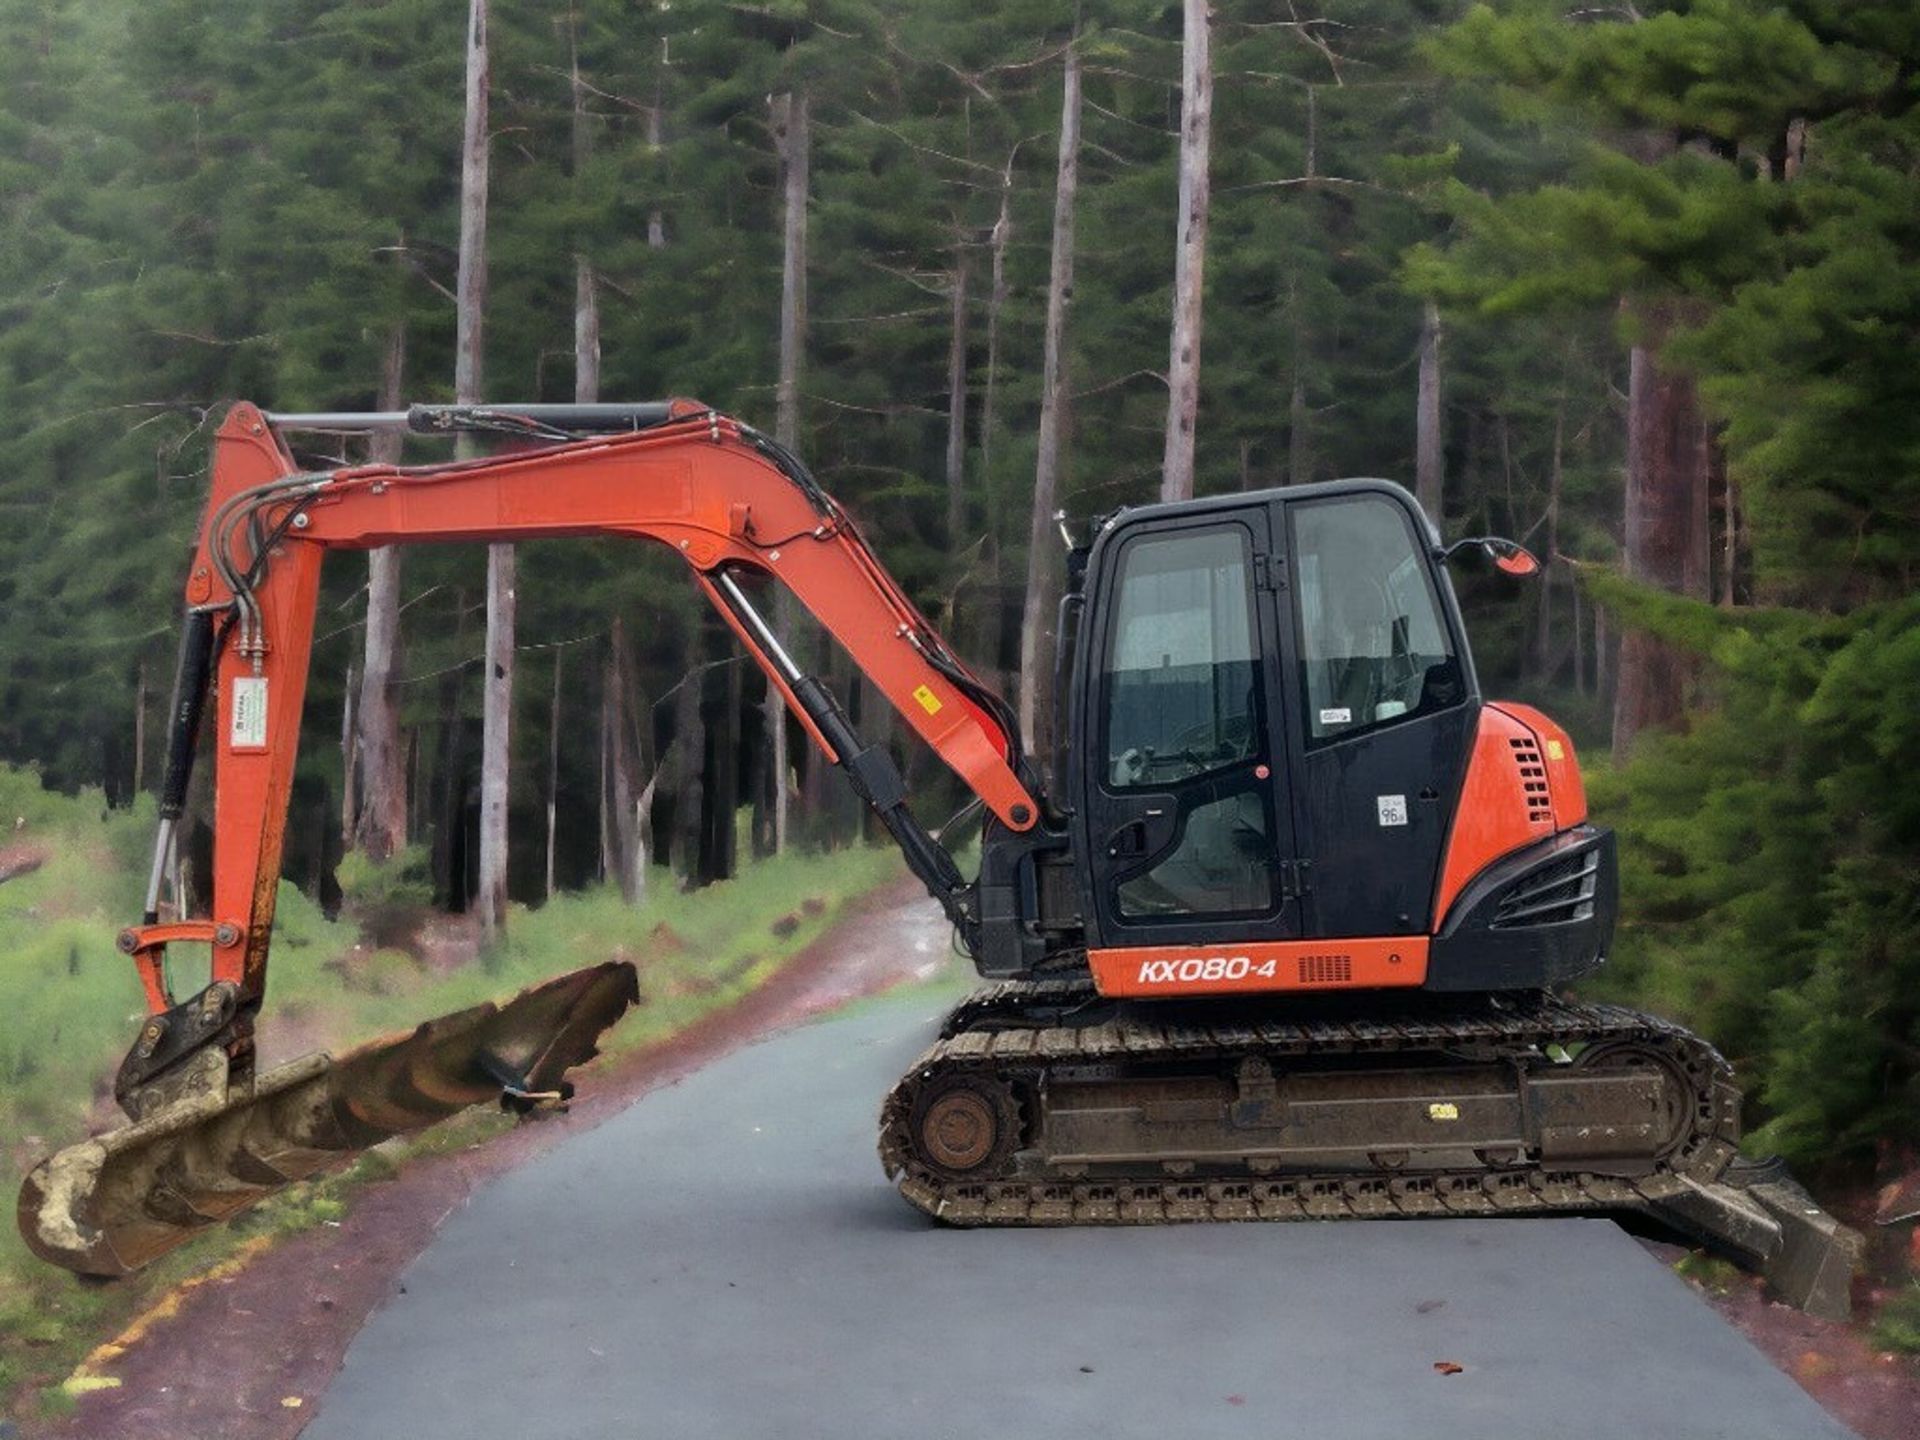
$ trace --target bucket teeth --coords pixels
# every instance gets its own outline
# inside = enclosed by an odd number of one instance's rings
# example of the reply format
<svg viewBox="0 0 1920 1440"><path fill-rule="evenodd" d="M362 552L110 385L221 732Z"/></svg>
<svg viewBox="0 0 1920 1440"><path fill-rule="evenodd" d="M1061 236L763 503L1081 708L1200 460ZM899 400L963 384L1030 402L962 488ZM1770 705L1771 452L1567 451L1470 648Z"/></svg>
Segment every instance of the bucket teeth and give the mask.
<svg viewBox="0 0 1920 1440"><path fill-rule="evenodd" d="M299 1179L342 1164L376 1143L447 1119L472 1105L503 1099L502 1074L518 1077L523 1092L558 1092L567 1070L595 1056L597 1037L637 1000L637 973L628 962L609 962L555 978L501 1003L490 1002L425 1022L409 1032L372 1041L338 1056L310 1055L256 1077L172 1104L146 1119L65 1148L34 1166L22 1186L18 1209L19 1226L30 1250L51 1263L84 1275L121 1277Z"/></svg>

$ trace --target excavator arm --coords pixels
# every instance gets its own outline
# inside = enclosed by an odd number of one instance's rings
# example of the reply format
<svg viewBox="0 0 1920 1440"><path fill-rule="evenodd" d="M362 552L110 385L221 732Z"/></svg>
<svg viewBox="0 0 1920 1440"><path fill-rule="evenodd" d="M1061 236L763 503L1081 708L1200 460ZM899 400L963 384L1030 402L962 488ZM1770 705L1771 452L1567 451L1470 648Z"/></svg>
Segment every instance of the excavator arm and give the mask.
<svg viewBox="0 0 1920 1440"><path fill-rule="evenodd" d="M1017 832L1033 827L1039 811L1004 704L966 670L887 573L844 510L786 452L738 421L689 401L598 410L631 416L639 428L578 438L524 412L480 411L485 424L522 439L516 452L472 461L413 467L371 465L308 473L295 467L275 418L243 403L230 411L215 444L211 492L186 589L188 610L147 915L120 942L137 959L151 1009L171 1008L160 960L166 946L191 939L213 946L212 979L234 984L242 1010L263 996L271 925L313 633L321 563L327 551L435 541L500 542L556 537L623 536L655 540L674 549L828 760L842 767L964 934L974 923L960 872L906 808L904 786L885 751L862 746L828 690L793 661L741 582L757 574L786 587L853 659L865 676L1001 822ZM215 857L211 911L205 920L158 924L157 902L172 825L184 809L203 697L214 696ZM458 411L417 406L403 422L420 431L459 426ZM354 422L343 417L285 417L289 428Z"/></svg>
<svg viewBox="0 0 1920 1440"><path fill-rule="evenodd" d="M116 1080L116 1095L136 1124L51 1157L30 1175L19 1205L23 1233L44 1257L87 1273L124 1274L208 1224L311 1171L492 1095L518 1110L565 1096L564 1069L592 1055L595 1038L635 996L631 967L601 966L561 977L506 1003L444 1018L338 1059L319 1057L255 1077L252 1021L265 996L272 926L323 559L328 551L425 542L506 542L555 537L622 536L654 540L676 551L827 760L841 767L971 947L982 925L975 887L909 810L904 783L885 749L863 745L828 689L795 662L747 592L753 576L784 586L1009 832L1033 830L1041 805L1008 708L957 659L876 558L849 516L792 455L745 424L693 401L628 406L418 407L397 414L272 416L244 402L230 410L214 442L211 488L189 575L156 842L143 917L118 940L138 969L150 1013ZM443 464L301 470L284 438L295 431L398 429L483 432L504 441L500 454ZM162 917L161 902L211 697L215 856L210 906L201 918ZM207 987L183 1000L170 987L167 950L188 943L210 946Z"/></svg>

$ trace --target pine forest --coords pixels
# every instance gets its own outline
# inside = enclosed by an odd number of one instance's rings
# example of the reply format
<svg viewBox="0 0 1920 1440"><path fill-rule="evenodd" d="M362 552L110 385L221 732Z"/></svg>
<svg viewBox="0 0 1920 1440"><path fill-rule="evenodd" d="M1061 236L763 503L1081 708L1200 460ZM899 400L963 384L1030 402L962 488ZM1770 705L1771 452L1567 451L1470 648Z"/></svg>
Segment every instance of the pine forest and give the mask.
<svg viewBox="0 0 1920 1440"><path fill-rule="evenodd" d="M118 810L158 784L180 606L214 428L234 399L281 411L396 410L408 403L700 399L779 437L851 511L914 601L1016 709L1035 754L1050 754L1061 541L1125 506L1367 475L1412 488L1446 537L1507 535L1546 562L1531 583L1463 564L1455 571L1485 693L1542 705L1574 733L1596 815L1621 833L1623 910L1617 954L1591 992L1666 1012L1707 1034L1741 1068L1754 1144L1836 1184L1909 1164L1920 1127L1920 315L1920 10L1897 0L1656 0L1581 8L1556 0L987 1L439 0L0 0L0 760ZM773 850L861 844L863 815L667 552L606 540L348 554L326 568L285 873L327 909L357 886L408 884L494 925L562 890L698 888ZM826 640L788 607L781 624L861 729L895 747L923 821L939 827L967 798ZM307 463L447 459L445 441L307 437Z"/></svg>

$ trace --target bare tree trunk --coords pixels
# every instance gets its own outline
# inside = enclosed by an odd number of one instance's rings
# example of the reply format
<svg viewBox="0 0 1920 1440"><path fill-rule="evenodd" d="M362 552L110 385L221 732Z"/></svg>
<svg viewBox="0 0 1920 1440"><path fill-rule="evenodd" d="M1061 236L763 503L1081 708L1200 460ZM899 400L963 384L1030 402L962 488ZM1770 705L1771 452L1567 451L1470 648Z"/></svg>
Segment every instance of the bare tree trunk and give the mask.
<svg viewBox="0 0 1920 1440"><path fill-rule="evenodd" d="M1309 428L1309 411L1306 399L1304 377L1296 367L1291 389L1289 407L1288 485L1306 484L1310 479L1311 459Z"/></svg>
<svg viewBox="0 0 1920 1440"><path fill-rule="evenodd" d="M597 765L597 811L599 846L599 878L604 882L613 872L612 808L609 801L610 787L610 761L612 722L610 699L611 691L607 678L611 661L603 665L601 703L599 709Z"/></svg>
<svg viewBox="0 0 1920 1440"><path fill-rule="evenodd" d="M987 603L979 607L979 642L975 652L997 669L1001 666L1006 607L1000 527L993 512L993 448L997 433L996 404L998 388L1000 322L1008 295L1006 260L1012 229L1011 201L1014 166L1018 151L1018 144L1010 149L1000 178L998 214L990 236L990 278L986 317L985 370L980 419L980 484L988 503L984 535ZM910 753L918 760L918 749Z"/></svg>
<svg viewBox="0 0 1920 1440"><path fill-rule="evenodd" d="M559 780L560 730L564 649L556 647L553 653L553 680L549 720L549 767L547 805L547 837L545 861L545 897L550 900L556 892L557 806Z"/></svg>
<svg viewBox="0 0 1920 1440"><path fill-rule="evenodd" d="M702 885L702 844L706 743L701 700L707 673L701 659L697 625L689 636L686 649L691 664L688 674L680 680L674 703L674 803L671 862L683 891Z"/></svg>
<svg viewBox="0 0 1920 1440"><path fill-rule="evenodd" d="M807 215L810 155L809 101L805 91L796 91L772 99L773 129L783 173L783 259L779 365L776 393L776 441L791 450L798 450L801 415L800 389L806 322ZM769 682L763 709L770 779L771 835L775 854L787 848L790 825L788 741L784 699L778 688ZM784 586L776 592L775 623L785 633L791 633L792 606Z"/></svg>
<svg viewBox="0 0 1920 1440"><path fill-rule="evenodd" d="M622 620L617 616L612 620L602 686L602 833L603 865L630 904L639 904L643 892L646 863L647 822L635 790L636 770L643 761L643 728L651 724L650 711L634 702L628 667L628 655ZM650 814L652 783L648 782L646 812Z"/></svg>
<svg viewBox="0 0 1920 1440"><path fill-rule="evenodd" d="M356 792L357 746L355 671L351 660L347 667L343 688L340 745L342 761L341 838L343 849L351 844L357 828Z"/></svg>
<svg viewBox="0 0 1920 1440"><path fill-rule="evenodd" d="M1005 264L1012 231L1011 203L1013 171L1017 150L1009 153L1001 178L999 212L990 236L991 276L986 319L986 364L981 413L981 462L983 476L990 472L992 445L995 435L997 383L999 364L999 324L1008 294Z"/></svg>
<svg viewBox="0 0 1920 1440"><path fill-rule="evenodd" d="M1291 359L1292 379L1289 402L1287 485L1306 484L1311 478L1310 412L1308 407L1305 374L1307 355L1307 325L1297 287L1290 280L1288 313L1291 336Z"/></svg>
<svg viewBox="0 0 1920 1440"><path fill-rule="evenodd" d="M1571 596L1572 662L1574 686L1577 695L1584 697L1589 689L1586 667L1586 647L1584 607L1579 586L1575 583L1569 587Z"/></svg>
<svg viewBox="0 0 1920 1440"><path fill-rule="evenodd" d="M584 250L575 250L576 303L574 320L575 394L576 403L595 403L599 398L601 350L599 312L594 270ZM587 90L580 68L577 39L577 14L569 9L572 110L571 129L573 172L576 185L581 184L591 153L591 135L588 127Z"/></svg>
<svg viewBox="0 0 1920 1440"><path fill-rule="evenodd" d="M1683 372L1661 369L1651 348L1636 345L1630 356L1628 451L1624 536L1627 574L1634 580L1707 599L1703 503L1706 470L1711 469L1712 437L1700 411L1693 379ZM1683 716L1687 684L1695 666L1687 655L1643 630L1629 629L1621 640L1615 692L1613 747L1615 762L1625 761L1637 736L1645 729L1673 724Z"/></svg>
<svg viewBox="0 0 1920 1440"><path fill-rule="evenodd" d="M507 901L510 735L515 648L516 558L512 545L492 544L488 552L487 621L484 667L478 878L475 901L484 936L492 940L505 926ZM457 317L455 402L476 405L483 395L484 311L487 289L486 233L490 158L488 0L469 0L465 125L463 133L459 253L456 288Z"/></svg>
<svg viewBox="0 0 1920 1440"><path fill-rule="evenodd" d="M708 881L727 879L735 874L737 849L736 818L740 797L739 748L743 681L741 664L724 662L718 666L720 700L710 727L711 741L706 792L705 856L702 873ZM702 619L710 637L708 653L724 657L729 654L731 634L715 612L709 610Z"/></svg>
<svg viewBox="0 0 1920 1440"><path fill-rule="evenodd" d="M1735 587L1739 557L1738 539L1739 521L1738 499L1735 481L1729 472L1723 478L1722 498L1723 522L1721 575L1718 599L1720 606L1730 608L1735 604Z"/></svg>
<svg viewBox="0 0 1920 1440"><path fill-rule="evenodd" d="M1421 507L1437 526L1442 522L1444 499L1444 454L1441 357L1442 331L1437 305L1430 300L1425 304L1419 346L1416 433L1416 496Z"/></svg>
<svg viewBox="0 0 1920 1440"><path fill-rule="evenodd" d="M947 491L947 540L950 558L957 557L963 543L965 520L966 417L968 394L967 336L968 332L969 258L964 246L956 245L952 282L952 310L948 375L949 401L945 464Z"/></svg>
<svg viewBox="0 0 1920 1440"><path fill-rule="evenodd" d="M376 863L383 863L406 844L409 812L397 688L399 662L401 587L401 552L387 545L368 552L368 585L361 685L357 719L357 749L361 799L355 827L347 842ZM394 412L403 407L406 329L404 319L392 324L383 355L379 407ZM379 432L369 441L369 458L376 463L393 464L401 458L401 438L397 433Z"/></svg>
<svg viewBox="0 0 1920 1440"><path fill-rule="evenodd" d="M1552 582L1559 569L1555 562L1559 547L1559 520L1563 481L1563 466L1565 403L1563 397L1556 407L1549 471L1549 484L1543 564L1539 579L1536 649L1537 664L1543 679L1551 679L1555 666L1551 658Z"/></svg>
<svg viewBox="0 0 1920 1440"><path fill-rule="evenodd" d="M507 912L507 880L510 740L517 615L516 560L514 546L498 544L489 547L486 654L483 684L481 800L477 894L483 931L491 937L503 931Z"/></svg>
<svg viewBox="0 0 1920 1440"><path fill-rule="evenodd" d="M1065 341L1067 318L1073 287L1075 210L1080 142L1081 74L1078 50L1071 44L1066 52L1043 365L1043 376L1035 480L1028 539L1027 582L1021 631L1018 721L1029 754L1044 755L1051 728L1042 706L1051 689L1053 605L1062 581L1054 516L1068 401Z"/></svg>
<svg viewBox="0 0 1920 1440"><path fill-rule="evenodd" d="M1179 208L1172 329L1168 375L1169 404L1164 443L1161 501L1190 499L1194 492L1195 449L1204 305L1205 256L1209 224L1212 85L1208 0L1184 0L1182 102L1179 165Z"/></svg>
<svg viewBox="0 0 1920 1440"><path fill-rule="evenodd" d="M662 53L660 65L657 69L654 102L646 111L646 141L650 154L657 155L664 142L664 75L666 59L667 36L661 38ZM654 250L665 249L667 241L663 210L657 205L649 210L647 228L648 247Z"/></svg>
<svg viewBox="0 0 1920 1440"><path fill-rule="evenodd" d="M143 657L137 665L134 719L133 795L137 797L144 790L146 742L146 716L148 693L147 664Z"/></svg>

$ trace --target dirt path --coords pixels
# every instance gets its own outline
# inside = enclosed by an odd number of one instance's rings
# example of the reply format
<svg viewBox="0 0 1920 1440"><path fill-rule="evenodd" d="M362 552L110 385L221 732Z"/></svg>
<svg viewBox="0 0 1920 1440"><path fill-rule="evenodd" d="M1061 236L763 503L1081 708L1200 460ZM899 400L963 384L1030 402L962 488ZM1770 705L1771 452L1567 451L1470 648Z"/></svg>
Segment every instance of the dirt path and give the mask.
<svg viewBox="0 0 1920 1440"><path fill-rule="evenodd" d="M118 1387L86 1393L69 1419L31 1433L90 1440L290 1440L303 1428L353 1337L439 1227L484 1181L623 1109L635 1099L767 1034L910 979L931 977L944 967L947 944L946 924L916 883L903 881L856 902L842 919L751 995L657 1046L622 1056L585 1076L581 1097L564 1119L524 1126L480 1147L410 1163L393 1181L361 1187L343 1220L266 1249L236 1271L181 1288L126 1353L96 1370L121 1382Z"/></svg>

